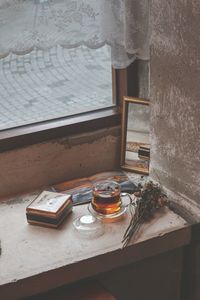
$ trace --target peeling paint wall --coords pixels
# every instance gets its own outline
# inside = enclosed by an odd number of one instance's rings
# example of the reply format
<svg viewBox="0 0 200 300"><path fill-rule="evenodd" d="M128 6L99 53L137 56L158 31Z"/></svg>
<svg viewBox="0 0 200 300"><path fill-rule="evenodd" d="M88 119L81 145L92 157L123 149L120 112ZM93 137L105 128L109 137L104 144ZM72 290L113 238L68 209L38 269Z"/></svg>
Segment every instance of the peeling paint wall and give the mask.
<svg viewBox="0 0 200 300"><path fill-rule="evenodd" d="M151 175L173 190L186 195L200 204L200 0L194 0L164 1L156 0L152 0L151 20L152 22L152 38L150 72L150 96L152 104L151 125Z"/></svg>
<svg viewBox="0 0 200 300"><path fill-rule="evenodd" d="M97 172L106 171L119 167L120 145L120 127L114 127L93 132L70 136L60 139L34 145L20 149L3 153L0 154L0 197L4 197L10 195L33 190L56 183L75 178L87 176Z"/></svg>

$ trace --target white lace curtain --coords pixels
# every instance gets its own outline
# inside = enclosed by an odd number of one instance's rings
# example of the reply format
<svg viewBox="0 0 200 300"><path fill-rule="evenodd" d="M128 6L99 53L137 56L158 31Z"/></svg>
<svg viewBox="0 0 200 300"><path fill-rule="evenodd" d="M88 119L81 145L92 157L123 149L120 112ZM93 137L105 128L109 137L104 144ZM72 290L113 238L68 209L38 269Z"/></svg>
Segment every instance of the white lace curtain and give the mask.
<svg viewBox="0 0 200 300"><path fill-rule="evenodd" d="M77 47L83 44L91 48L98 48L106 44L111 45L112 61L113 67L120 68L127 67L136 57L142 59L148 59L149 55L149 0L0 0L0 58L6 57L11 52L18 54L24 54L29 52L36 48L43 49L47 49L56 45L60 45L67 48Z"/></svg>

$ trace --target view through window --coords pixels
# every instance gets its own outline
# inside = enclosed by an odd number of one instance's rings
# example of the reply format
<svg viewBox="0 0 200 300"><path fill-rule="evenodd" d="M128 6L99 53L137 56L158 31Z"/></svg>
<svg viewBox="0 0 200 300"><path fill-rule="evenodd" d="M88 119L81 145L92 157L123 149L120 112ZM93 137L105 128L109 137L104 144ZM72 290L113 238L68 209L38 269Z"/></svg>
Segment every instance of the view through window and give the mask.
<svg viewBox="0 0 200 300"><path fill-rule="evenodd" d="M111 106L113 105L112 88L112 74L110 48L106 46L96 49L90 49L84 46L71 49L66 49L59 46L46 50L35 50L28 54L20 56L12 53L5 58L0 60L0 126L0 130L16 127L39 122L90 111Z"/></svg>

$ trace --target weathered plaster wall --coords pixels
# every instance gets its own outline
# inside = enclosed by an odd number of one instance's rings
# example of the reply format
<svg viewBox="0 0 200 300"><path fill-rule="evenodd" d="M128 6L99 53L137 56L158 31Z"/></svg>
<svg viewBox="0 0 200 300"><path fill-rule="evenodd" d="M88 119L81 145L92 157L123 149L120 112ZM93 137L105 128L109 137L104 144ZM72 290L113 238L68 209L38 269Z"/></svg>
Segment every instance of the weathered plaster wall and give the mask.
<svg viewBox="0 0 200 300"><path fill-rule="evenodd" d="M151 136L152 140L151 153L151 174L173 190L183 194L200 204L200 0L194 0L164 1L156 0L152 0L151 20L152 22L152 38L150 72L150 95L152 103L151 126Z"/></svg>
<svg viewBox="0 0 200 300"><path fill-rule="evenodd" d="M29 191L43 187L58 182L75 178L87 176L97 172L111 170L119 166L120 138L120 128L116 127L96 131L79 135L69 136L65 138L43 143L12 151L5 152L0 154L0 197Z"/></svg>

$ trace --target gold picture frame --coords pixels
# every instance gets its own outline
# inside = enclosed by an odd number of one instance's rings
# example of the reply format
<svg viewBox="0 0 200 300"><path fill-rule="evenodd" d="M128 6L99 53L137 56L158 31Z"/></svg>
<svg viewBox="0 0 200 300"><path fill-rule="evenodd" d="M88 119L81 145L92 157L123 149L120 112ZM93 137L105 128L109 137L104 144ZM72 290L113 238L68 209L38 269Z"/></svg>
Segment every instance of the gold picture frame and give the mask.
<svg viewBox="0 0 200 300"><path fill-rule="evenodd" d="M149 132L149 119L145 120L145 116L150 117L150 101L147 99L132 97L125 96L123 99L122 122L121 147L121 154L120 165L123 170L129 171L145 175L149 174L150 151ZM138 123L143 130L137 131L133 128L129 129L130 125L129 124L131 119L130 113L130 109L132 105L132 111L136 118L143 118L143 121L139 120ZM135 120L135 124L137 124L137 120ZM144 132L142 126L144 125ZM137 114L137 109L139 113ZM132 128L134 125L132 123Z"/></svg>

